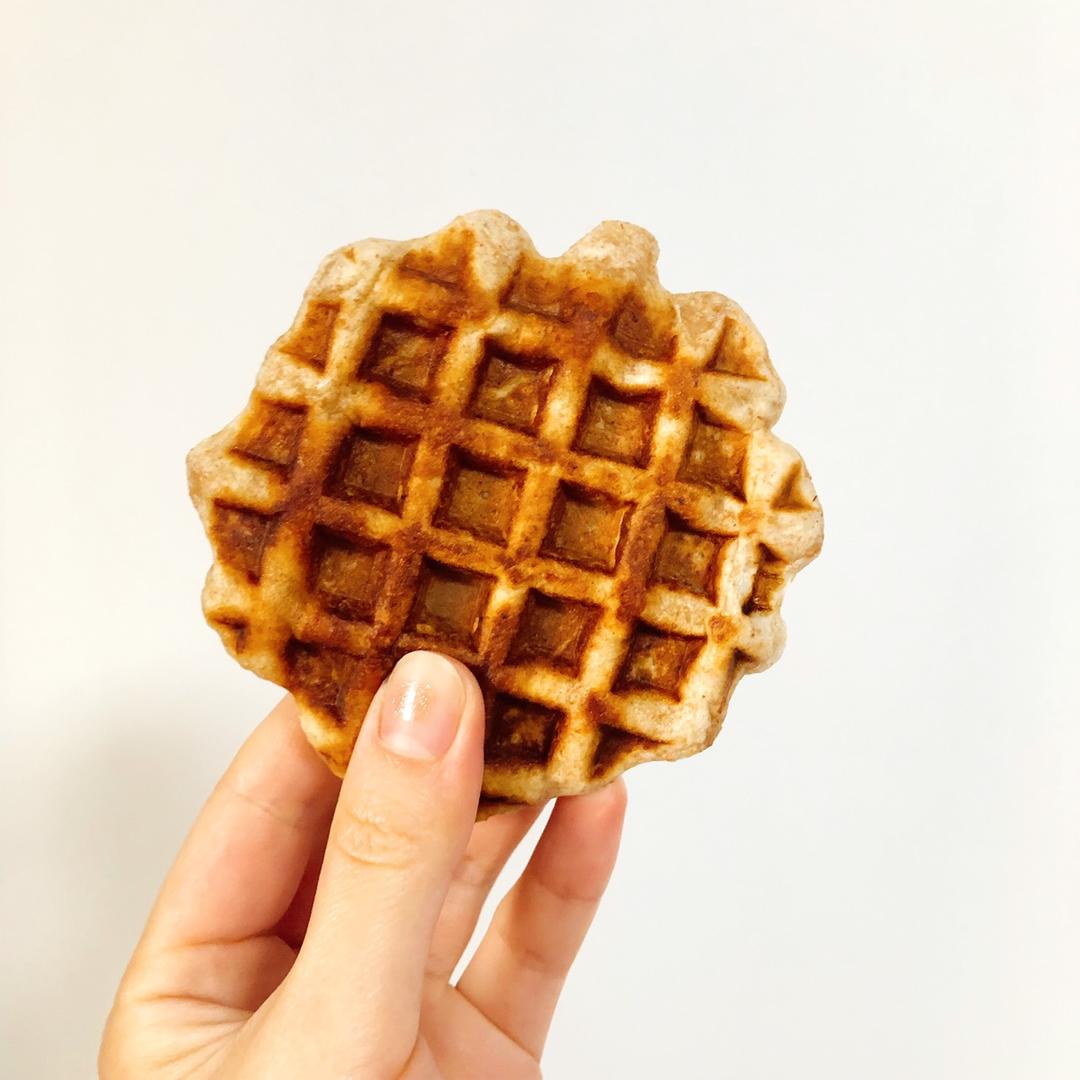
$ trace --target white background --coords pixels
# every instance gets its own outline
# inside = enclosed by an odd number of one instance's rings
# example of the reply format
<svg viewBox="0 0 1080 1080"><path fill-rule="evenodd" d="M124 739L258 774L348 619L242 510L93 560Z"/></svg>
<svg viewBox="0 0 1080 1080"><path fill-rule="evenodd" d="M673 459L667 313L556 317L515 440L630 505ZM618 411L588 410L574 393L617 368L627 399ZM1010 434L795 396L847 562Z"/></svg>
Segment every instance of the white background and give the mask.
<svg viewBox="0 0 1080 1080"><path fill-rule="evenodd" d="M265 348L287 324L321 255L352 239L422 235L467 209L497 206L523 222L543 253L556 254L604 217L632 219L656 233L669 289L716 288L739 300L762 330L790 395L777 432L805 453L826 510L826 550L787 593L789 649L777 668L742 683L716 746L693 761L634 772L625 849L609 896L568 988L544 1062L549 1077L1058 1080L1080 1073L1080 701L1077 693L1079 318L1078 8L1066 0L601 4L146 3L26 1L5 5L0 423L0 758L2 1075L69 1079L90 1074L107 1004L165 867L214 778L277 693L231 663L198 612L208 549L185 493L184 452L241 408Z"/></svg>

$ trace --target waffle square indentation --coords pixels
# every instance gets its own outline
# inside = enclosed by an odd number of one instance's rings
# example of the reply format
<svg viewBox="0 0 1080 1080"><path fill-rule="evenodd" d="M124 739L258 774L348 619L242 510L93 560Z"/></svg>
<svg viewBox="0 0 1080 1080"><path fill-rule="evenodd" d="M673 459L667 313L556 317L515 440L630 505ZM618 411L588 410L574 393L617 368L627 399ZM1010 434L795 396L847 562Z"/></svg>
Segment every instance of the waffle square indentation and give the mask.
<svg viewBox="0 0 1080 1080"><path fill-rule="evenodd" d="M482 539L501 544L506 544L515 515L525 470L481 460L456 447L450 451L445 480L434 520L436 526L464 530Z"/></svg>
<svg viewBox="0 0 1080 1080"><path fill-rule="evenodd" d="M683 678L704 644L704 638L687 636L671 633L639 621L634 629L626 655L614 686L615 691L638 690L654 690L677 701L680 697Z"/></svg>
<svg viewBox="0 0 1080 1080"><path fill-rule="evenodd" d="M618 309L611 323L610 335L613 342L621 351L634 358L661 362L670 360L674 351L674 337L671 323L655 321L641 297L631 294Z"/></svg>
<svg viewBox="0 0 1080 1080"><path fill-rule="evenodd" d="M233 452L251 460L264 467L286 474L290 472L296 460L306 415L306 407L289 405L260 399L254 405L233 448Z"/></svg>
<svg viewBox="0 0 1080 1080"><path fill-rule="evenodd" d="M676 514L666 511L664 531L653 560L650 583L660 583L679 589L714 598L718 556L727 537L706 533L696 530Z"/></svg>
<svg viewBox="0 0 1080 1080"><path fill-rule="evenodd" d="M436 372L449 347L452 331L446 327L428 327L405 315L384 313L358 372L361 377L370 378L383 383L400 395L429 402Z"/></svg>
<svg viewBox="0 0 1080 1080"><path fill-rule="evenodd" d="M247 647L250 626L247 620L237 616L226 616L212 617L208 620L229 648L236 653L242 653Z"/></svg>
<svg viewBox="0 0 1080 1080"><path fill-rule="evenodd" d="M714 488L722 489L741 501L745 501L744 469L749 437L736 429L711 420L699 406L695 412L685 455L678 474L679 480Z"/></svg>
<svg viewBox="0 0 1080 1080"><path fill-rule="evenodd" d="M600 615L600 608L592 604L549 595L532 588L528 594L507 657L508 665L538 661L571 675L580 673L583 658L591 635Z"/></svg>
<svg viewBox="0 0 1080 1080"><path fill-rule="evenodd" d="M405 629L418 634L444 639L462 648L475 651L480 639L481 627L494 579L488 575L449 566L425 557L422 563L413 606Z"/></svg>
<svg viewBox="0 0 1080 1080"><path fill-rule="evenodd" d="M485 759L490 762L531 764L542 765L548 762L557 732L564 719L564 714L558 710L507 694L497 694L488 714L485 747Z"/></svg>
<svg viewBox="0 0 1080 1080"><path fill-rule="evenodd" d="M389 431L355 427L344 437L336 453L333 466L329 472L326 493L332 497L352 501L365 501L382 507L396 514L401 514L418 438Z"/></svg>
<svg viewBox="0 0 1080 1080"><path fill-rule="evenodd" d="M547 532L541 546L541 553L587 568L611 572L615 568L622 544L626 521L632 504L621 502L602 493L565 482L560 482L549 517Z"/></svg>
<svg viewBox="0 0 1080 1080"><path fill-rule="evenodd" d="M257 582L261 574L264 550L272 537L278 515L261 513L250 508L215 502L211 513L210 536L222 561L245 574L251 582Z"/></svg>
<svg viewBox="0 0 1080 1080"><path fill-rule="evenodd" d="M804 489L804 484L807 479L804 465L800 462L796 462L788 471L776 489L771 501L772 509L787 511L802 511L813 510L815 501L807 496Z"/></svg>
<svg viewBox="0 0 1080 1080"><path fill-rule="evenodd" d="M357 657L340 650L292 638L285 649L285 659L289 680L287 686L289 690L305 701L327 713L340 725L345 720L345 702L351 680L357 665Z"/></svg>
<svg viewBox="0 0 1080 1080"><path fill-rule="evenodd" d="M434 284L453 292L459 292L465 288L469 273L469 253L466 246L461 245L450 249L434 250L415 249L406 253L398 265L399 272Z"/></svg>
<svg viewBox="0 0 1080 1080"><path fill-rule="evenodd" d="M729 317L725 317L714 353L706 366L706 370L718 373L759 380L765 379L760 363L746 352L746 333Z"/></svg>
<svg viewBox="0 0 1080 1080"><path fill-rule="evenodd" d="M364 538L346 535L317 525L312 536L311 557L311 590L324 609L341 618L353 621L372 621L379 589L385 575L385 563L390 551L389 546Z"/></svg>
<svg viewBox="0 0 1080 1080"><path fill-rule="evenodd" d="M784 586L786 563L775 555L766 545L758 544L758 566L754 576L750 592L743 604L742 608L743 614L751 614L755 612L774 610L777 592Z"/></svg>
<svg viewBox="0 0 1080 1080"><path fill-rule="evenodd" d="M288 334L280 349L284 353L321 370L325 368L332 344L334 327L340 308L339 303L316 301L309 303L301 324Z"/></svg>
<svg viewBox="0 0 1080 1080"><path fill-rule="evenodd" d="M641 749L651 749L660 745L656 741L611 725L601 724L599 728L599 736L593 759L591 773L594 778L601 776L614 766L624 762L627 756Z"/></svg>
<svg viewBox="0 0 1080 1080"><path fill-rule="evenodd" d="M568 317L571 306L564 282L540 272L523 267L515 277L505 297L505 307L527 314L565 322Z"/></svg>
<svg viewBox="0 0 1080 1080"><path fill-rule="evenodd" d="M539 426L554 371L554 359L516 354L489 343L474 393L468 407L469 415L498 423L517 430L533 434Z"/></svg>
<svg viewBox="0 0 1080 1080"><path fill-rule="evenodd" d="M631 394L621 392L600 378L594 377L590 385L573 449L589 454L640 467L647 465L651 450L652 433L659 402L659 393Z"/></svg>

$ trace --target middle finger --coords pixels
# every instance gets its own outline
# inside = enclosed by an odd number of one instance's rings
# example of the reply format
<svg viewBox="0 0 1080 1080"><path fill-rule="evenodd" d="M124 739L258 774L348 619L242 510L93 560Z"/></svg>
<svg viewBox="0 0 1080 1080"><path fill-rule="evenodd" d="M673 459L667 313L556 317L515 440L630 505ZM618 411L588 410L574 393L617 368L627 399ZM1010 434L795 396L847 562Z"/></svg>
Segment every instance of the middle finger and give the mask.
<svg viewBox="0 0 1080 1080"><path fill-rule="evenodd" d="M472 935L484 904L496 879L510 856L540 815L542 807L527 807L495 816L475 826L464 855L456 869L436 925L427 970L428 977L443 982L448 981Z"/></svg>

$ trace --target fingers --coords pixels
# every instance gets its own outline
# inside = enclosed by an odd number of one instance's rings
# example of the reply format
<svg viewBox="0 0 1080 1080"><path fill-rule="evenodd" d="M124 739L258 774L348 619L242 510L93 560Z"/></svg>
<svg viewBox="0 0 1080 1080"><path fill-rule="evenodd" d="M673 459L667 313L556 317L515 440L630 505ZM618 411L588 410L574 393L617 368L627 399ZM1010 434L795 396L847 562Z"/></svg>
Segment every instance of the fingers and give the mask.
<svg viewBox="0 0 1080 1080"><path fill-rule="evenodd" d="M542 1050L557 1000L569 970L593 918L615 862L626 805L625 785L619 780L594 794L560 799L524 873L500 905L489 930L458 985L458 990L497 1026L538 1060Z"/></svg>
<svg viewBox="0 0 1080 1080"><path fill-rule="evenodd" d="M475 826L463 857L456 867L435 929L428 961L428 975L436 981L448 981L469 942L484 904L496 879L510 856L535 822L541 811L541 807L531 807L496 816Z"/></svg>
<svg viewBox="0 0 1080 1080"><path fill-rule="evenodd" d="M329 815L316 841L294 896L287 910L274 928L274 932L289 945L294 952L298 951L305 937L323 860L330 823Z"/></svg>
<svg viewBox="0 0 1080 1080"><path fill-rule="evenodd" d="M200 814L164 884L144 936L144 944L155 947L237 941L271 930L287 911L335 803L339 784L305 739L300 728L293 699L285 697L245 742Z"/></svg>
<svg viewBox="0 0 1080 1080"><path fill-rule="evenodd" d="M400 1064L396 1033L407 1032L406 1057L415 1040L425 965L436 920L454 870L463 853L474 821L482 777L483 709L479 688L466 667L433 653L419 652L403 657L373 702L359 736L335 812L307 934L290 981L302 1003L316 987L321 1004L320 1028L354 1036L372 1027L380 1032L380 1053Z"/></svg>

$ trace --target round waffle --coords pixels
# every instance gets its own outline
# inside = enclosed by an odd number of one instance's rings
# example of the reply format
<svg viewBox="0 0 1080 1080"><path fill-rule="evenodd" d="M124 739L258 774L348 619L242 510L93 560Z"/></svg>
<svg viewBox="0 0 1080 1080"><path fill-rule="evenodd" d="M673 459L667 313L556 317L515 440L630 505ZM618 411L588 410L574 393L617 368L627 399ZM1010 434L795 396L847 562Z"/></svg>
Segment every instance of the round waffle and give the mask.
<svg viewBox="0 0 1080 1080"><path fill-rule="evenodd" d="M458 658L476 673L488 704L482 813L593 788L643 760L683 758L713 742L738 678L774 662L784 643L779 604L786 584L821 548L823 516L800 456L771 433L785 396L760 335L737 304L716 293L668 294L657 281L655 239L634 225L605 221L557 259L541 258L520 226L496 211L467 214L431 236L409 242L367 241L334 252L319 268L292 326L266 355L248 406L233 423L195 448L187 458L191 493L215 553L202 598L205 615L239 663L295 695L306 735L336 773L343 774L368 703L397 658L411 649L430 648Z"/></svg>

